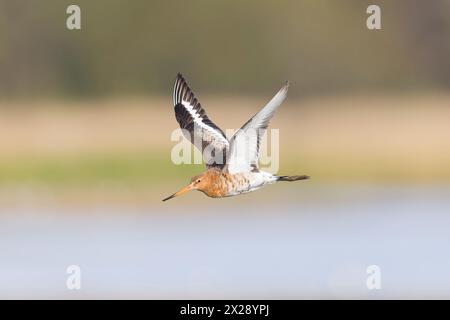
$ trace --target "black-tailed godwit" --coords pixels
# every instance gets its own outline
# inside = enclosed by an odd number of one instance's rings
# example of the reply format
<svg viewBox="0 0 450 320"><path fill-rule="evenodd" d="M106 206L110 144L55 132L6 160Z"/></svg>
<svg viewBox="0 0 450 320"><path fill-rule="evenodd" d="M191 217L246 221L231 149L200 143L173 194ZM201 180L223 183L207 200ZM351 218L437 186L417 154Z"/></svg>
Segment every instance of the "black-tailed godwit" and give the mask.
<svg viewBox="0 0 450 320"><path fill-rule="evenodd" d="M228 140L222 130L210 120L199 102L181 74L178 74L175 82L173 94L173 103L176 117L185 137L201 151L207 170L191 179L190 183L177 192L162 200L165 201L192 190L198 190L210 197L218 198L238 195L256 190L266 185L281 181L293 181L309 179L307 175L279 176L259 170L258 163L260 142L276 110L286 97L289 85L287 81L270 102L249 120Z"/></svg>

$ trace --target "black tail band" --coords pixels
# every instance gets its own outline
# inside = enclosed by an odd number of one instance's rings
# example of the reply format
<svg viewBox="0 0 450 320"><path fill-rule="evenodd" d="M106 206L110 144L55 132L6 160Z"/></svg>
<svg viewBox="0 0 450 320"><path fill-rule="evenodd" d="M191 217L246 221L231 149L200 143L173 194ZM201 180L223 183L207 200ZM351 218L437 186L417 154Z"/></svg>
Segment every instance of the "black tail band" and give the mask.
<svg viewBox="0 0 450 320"><path fill-rule="evenodd" d="M295 175L293 176L278 176L277 182L278 181L292 181L305 180L310 178L309 176L305 175Z"/></svg>

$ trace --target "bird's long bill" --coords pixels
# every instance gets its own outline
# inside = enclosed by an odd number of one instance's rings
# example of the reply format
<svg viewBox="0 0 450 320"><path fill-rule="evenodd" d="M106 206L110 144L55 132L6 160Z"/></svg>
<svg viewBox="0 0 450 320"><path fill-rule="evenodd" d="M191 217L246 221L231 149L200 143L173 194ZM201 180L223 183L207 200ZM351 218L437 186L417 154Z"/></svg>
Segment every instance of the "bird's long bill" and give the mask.
<svg viewBox="0 0 450 320"><path fill-rule="evenodd" d="M189 184L181 189L177 192L170 196L162 200L162 201L166 201L180 195L189 191L193 189L193 184Z"/></svg>

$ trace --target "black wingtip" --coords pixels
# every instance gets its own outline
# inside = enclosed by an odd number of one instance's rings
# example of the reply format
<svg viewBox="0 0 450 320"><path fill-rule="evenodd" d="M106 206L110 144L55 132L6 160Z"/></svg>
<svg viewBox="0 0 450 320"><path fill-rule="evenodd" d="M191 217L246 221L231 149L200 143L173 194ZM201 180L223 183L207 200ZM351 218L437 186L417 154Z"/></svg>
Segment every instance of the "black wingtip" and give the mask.
<svg viewBox="0 0 450 320"><path fill-rule="evenodd" d="M174 86L173 93L173 105L175 106L180 103L183 95L183 92L187 86L188 91L189 89L187 85L187 84L181 73L177 73L177 75Z"/></svg>
<svg viewBox="0 0 450 320"><path fill-rule="evenodd" d="M285 81L281 89L279 90L282 91L286 91L286 93L289 88L290 84L290 83L289 81Z"/></svg>

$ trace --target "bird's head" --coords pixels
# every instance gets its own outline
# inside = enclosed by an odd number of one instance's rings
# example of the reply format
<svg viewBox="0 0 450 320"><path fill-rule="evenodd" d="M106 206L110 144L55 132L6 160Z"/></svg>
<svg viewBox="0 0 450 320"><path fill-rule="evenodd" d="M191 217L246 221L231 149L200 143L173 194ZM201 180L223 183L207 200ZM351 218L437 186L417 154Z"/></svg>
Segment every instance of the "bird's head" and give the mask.
<svg viewBox="0 0 450 320"><path fill-rule="evenodd" d="M204 172L204 173L192 177L190 183L172 195L162 200L163 201L164 201L168 200L185 193L192 190L198 190L204 192L206 191L208 185L209 177L208 172Z"/></svg>

